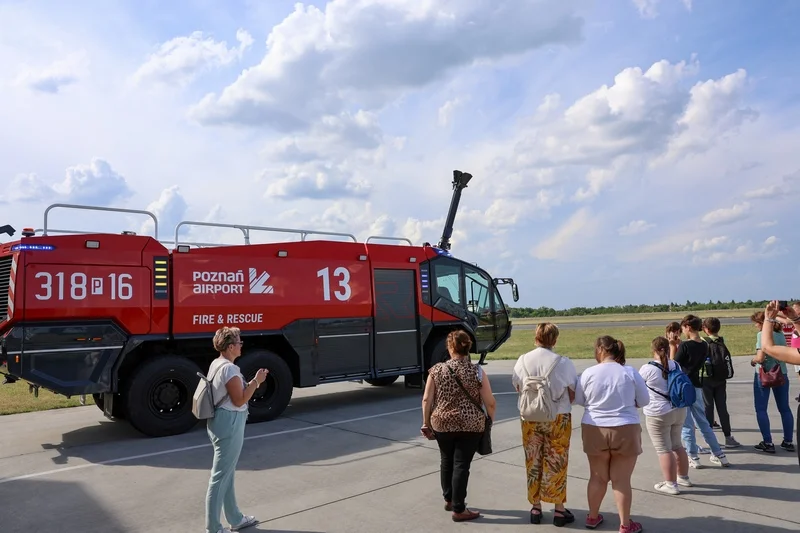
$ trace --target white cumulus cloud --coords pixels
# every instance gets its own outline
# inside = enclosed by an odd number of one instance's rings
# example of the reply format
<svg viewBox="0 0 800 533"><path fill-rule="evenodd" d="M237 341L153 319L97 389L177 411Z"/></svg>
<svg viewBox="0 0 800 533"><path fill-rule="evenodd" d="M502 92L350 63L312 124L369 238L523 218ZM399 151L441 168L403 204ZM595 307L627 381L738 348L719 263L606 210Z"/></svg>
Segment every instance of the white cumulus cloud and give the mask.
<svg viewBox="0 0 800 533"><path fill-rule="evenodd" d="M626 225L618 228L618 234L624 236L628 236L640 234L645 232L655 227L655 224L646 222L647 221L641 219L632 221Z"/></svg>
<svg viewBox="0 0 800 533"><path fill-rule="evenodd" d="M743 202L728 208L722 208L709 212L702 217L702 222L711 225L722 225L738 221L746 218L750 215L751 207L748 202Z"/></svg>
<svg viewBox="0 0 800 533"><path fill-rule="evenodd" d="M174 230L178 223L185 219L188 205L180 190L180 186L174 185L163 190L157 199L150 203L145 209L151 212L157 217L159 225L158 231L159 233L158 238L165 240L174 240ZM141 227L140 234L153 234L154 229L154 225L151 219L147 219Z"/></svg>
<svg viewBox="0 0 800 533"><path fill-rule="evenodd" d="M63 58L43 66L28 66L15 78L15 83L26 87L33 91L50 94L57 94L65 88L78 82L80 78L88 73L89 63L88 56L85 51L69 53Z"/></svg>
<svg viewBox="0 0 800 533"><path fill-rule="evenodd" d="M323 9L297 4L293 13L272 29L267 41L267 52L261 63L244 71L238 79L219 94L209 94L193 108L192 117L204 124L230 124L273 128L282 131L293 131L307 126L320 116L341 112L350 100L357 99L370 108L377 108L408 90L423 87L477 61L503 58L552 44L575 43L580 40L583 21L572 12L579 3L573 0L546 2L530 0L393 0L389 2L374 0L341 0L327 3Z"/></svg>
<svg viewBox="0 0 800 533"><path fill-rule="evenodd" d="M225 41L217 41L200 31L196 31L187 36L176 37L162 44L137 70L132 77L136 83L148 82L185 85L195 79L199 74L212 69L228 65L240 58L245 51L253 44L253 37L246 31L241 29L236 32L236 38L239 43L238 47L228 47Z"/></svg>
<svg viewBox="0 0 800 533"><path fill-rule="evenodd" d="M72 203L107 206L117 201L129 198L133 193L125 178L111 167L107 161L95 157L90 163L71 166L66 169L64 180L57 182L45 181L35 174L19 174L12 179L10 185L4 192L3 199L21 202L43 202L60 201Z"/></svg>

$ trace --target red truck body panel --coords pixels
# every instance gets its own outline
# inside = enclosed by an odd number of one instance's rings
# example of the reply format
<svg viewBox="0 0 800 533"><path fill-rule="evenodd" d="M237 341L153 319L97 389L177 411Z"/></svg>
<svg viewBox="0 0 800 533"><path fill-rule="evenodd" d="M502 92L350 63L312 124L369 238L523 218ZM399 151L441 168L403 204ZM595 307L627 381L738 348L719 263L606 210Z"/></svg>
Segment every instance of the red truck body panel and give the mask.
<svg viewBox="0 0 800 533"><path fill-rule="evenodd" d="M509 337L510 325L494 282L487 273L429 245L422 246L317 240L266 244L178 246L170 250L151 236L99 233L30 236L0 246L0 363L7 362L7 375L67 395L92 395L108 417L126 417L138 430L152 436L182 433L192 426L191 398L201 373L217 355L210 340L221 326L240 327L246 348L237 363L248 380L259 367L270 368L270 376L250 405L250 417L256 421L273 419L288 405L292 388L337 381L362 380L385 386L404 375L406 386L420 386L429 366L448 357L443 339L454 326L471 333L477 353L492 351Z"/></svg>

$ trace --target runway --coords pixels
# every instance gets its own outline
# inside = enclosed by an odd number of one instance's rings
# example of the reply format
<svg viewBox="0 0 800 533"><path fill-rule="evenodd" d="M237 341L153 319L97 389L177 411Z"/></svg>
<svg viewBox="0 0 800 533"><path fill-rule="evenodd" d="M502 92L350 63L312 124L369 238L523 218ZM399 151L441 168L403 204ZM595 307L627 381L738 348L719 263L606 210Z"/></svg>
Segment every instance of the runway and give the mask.
<svg viewBox="0 0 800 533"><path fill-rule="evenodd" d="M590 328L638 327L663 327L670 321L661 319L657 320L618 321L601 321L569 322L559 323L557 319L552 321L561 329ZM748 317L737 317L735 318L720 318L721 326L738 325L744 325L752 323ZM535 329L536 324L524 323L526 324L514 324L513 330L528 330Z"/></svg>

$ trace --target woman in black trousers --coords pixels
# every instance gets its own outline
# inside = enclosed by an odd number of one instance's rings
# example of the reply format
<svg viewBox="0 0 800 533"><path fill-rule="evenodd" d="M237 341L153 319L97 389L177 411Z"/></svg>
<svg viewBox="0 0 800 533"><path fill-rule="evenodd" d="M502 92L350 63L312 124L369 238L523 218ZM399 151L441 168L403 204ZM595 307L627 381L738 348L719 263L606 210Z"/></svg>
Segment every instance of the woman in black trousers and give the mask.
<svg viewBox="0 0 800 533"><path fill-rule="evenodd" d="M480 367L470 362L471 339L464 331L458 330L448 334L447 343L450 360L436 365L430 369L422 404L423 418L422 433L428 438L437 440L441 456L441 483L446 510L452 510L452 519L457 522L477 519L481 514L466 508L466 497L470 466L486 425L486 414L494 420L496 404L489 381ZM486 406L485 414L477 405Z"/></svg>

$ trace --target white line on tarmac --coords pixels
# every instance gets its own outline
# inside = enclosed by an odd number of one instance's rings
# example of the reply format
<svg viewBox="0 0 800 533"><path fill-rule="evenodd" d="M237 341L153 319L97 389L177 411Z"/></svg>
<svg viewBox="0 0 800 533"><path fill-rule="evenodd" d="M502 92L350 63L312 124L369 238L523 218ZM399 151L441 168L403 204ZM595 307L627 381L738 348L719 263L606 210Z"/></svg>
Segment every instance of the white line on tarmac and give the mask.
<svg viewBox="0 0 800 533"><path fill-rule="evenodd" d="M132 456L111 459L94 463L90 463L17 476L0 480L0 484L50 475L59 473L124 462L133 460L153 457L211 447L211 442L203 444L165 450ZM244 440L252 440L275 436L301 432L327 427L394 415L419 410L422 406L412 408L372 415L304 427L245 437Z"/></svg>
<svg viewBox="0 0 800 533"><path fill-rule="evenodd" d="M178 453L211 447L211 442L202 444L153 452L137 455L111 459L94 463L89 463L17 476L0 480L0 484L40 477L66 472L119 463L128 461ZM269 433L248 436L244 438L245 441L302 432L322 428L399 414L420 410L422 406L412 408L338 421ZM493 393L495 396L516 395L515 391Z"/></svg>

